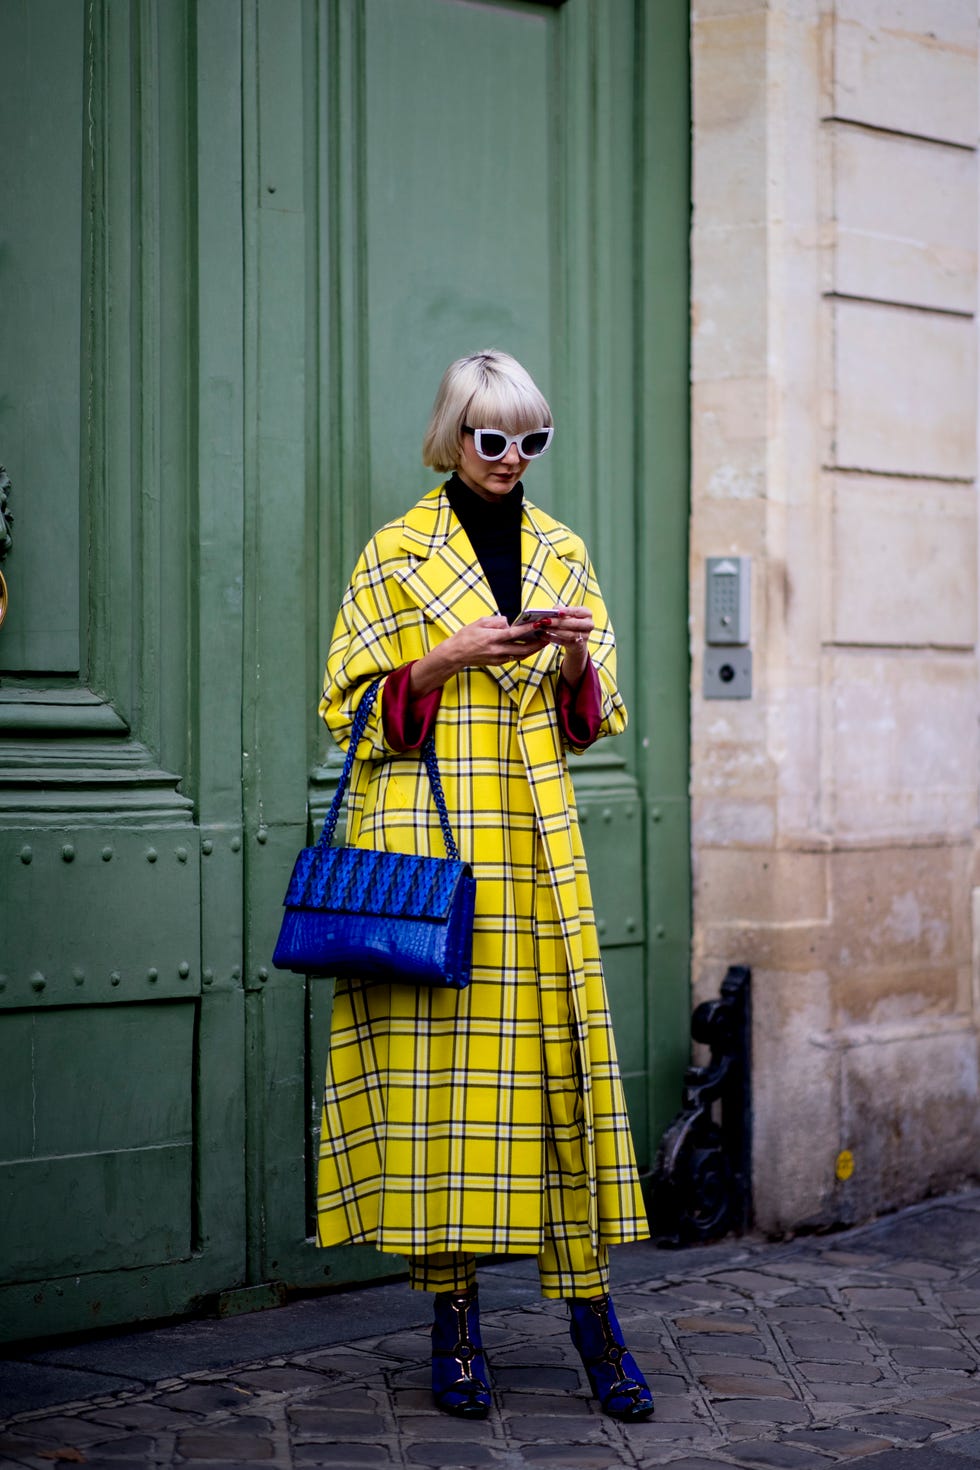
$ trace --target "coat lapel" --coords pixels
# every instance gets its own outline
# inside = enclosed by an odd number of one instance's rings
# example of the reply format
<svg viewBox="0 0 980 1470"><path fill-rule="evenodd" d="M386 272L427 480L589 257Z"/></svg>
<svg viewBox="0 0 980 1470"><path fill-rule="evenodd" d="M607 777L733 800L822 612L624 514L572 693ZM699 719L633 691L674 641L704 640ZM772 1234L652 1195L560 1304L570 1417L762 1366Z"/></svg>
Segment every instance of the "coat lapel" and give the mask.
<svg viewBox="0 0 980 1470"><path fill-rule="evenodd" d="M522 533L522 608L580 604L584 593L580 568L576 561L564 559L576 543L568 530L537 507L526 502ZM549 646L519 666L520 706L522 714L544 678L559 665L561 655L557 648Z"/></svg>
<svg viewBox="0 0 980 1470"><path fill-rule="evenodd" d="M443 487L439 487L411 509L405 517L401 544L409 554L408 565L395 571L395 577L427 618L448 636L481 617L493 615L498 611L491 591L468 537L453 512ZM520 693L512 664L486 670L515 701Z"/></svg>
<svg viewBox="0 0 980 1470"><path fill-rule="evenodd" d="M402 544L408 555L407 565L395 571L395 577L426 617L448 635L497 610L492 593L467 536L451 508L442 486L419 501L404 517ZM575 544L567 529L525 500L522 522L522 606L551 606L580 601L583 591L579 567L561 556ZM530 659L487 669L502 687L523 709L548 672L555 668L560 655L550 646Z"/></svg>

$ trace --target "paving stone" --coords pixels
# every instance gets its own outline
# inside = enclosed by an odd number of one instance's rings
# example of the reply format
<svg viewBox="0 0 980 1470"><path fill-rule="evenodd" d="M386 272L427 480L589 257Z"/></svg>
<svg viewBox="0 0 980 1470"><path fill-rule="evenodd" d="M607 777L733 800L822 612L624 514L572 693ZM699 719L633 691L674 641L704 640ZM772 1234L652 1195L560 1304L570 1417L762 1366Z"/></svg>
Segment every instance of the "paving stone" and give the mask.
<svg viewBox="0 0 980 1470"><path fill-rule="evenodd" d="M780 1300L780 1308L793 1305L802 1306L813 1306L826 1305L830 1300L828 1292L823 1288L816 1286L809 1286L799 1288L789 1293Z"/></svg>
<svg viewBox="0 0 980 1470"><path fill-rule="evenodd" d="M783 1289L792 1289L794 1282L775 1271L771 1273L757 1270L736 1270L715 1276L714 1280L728 1286L733 1286L754 1295L762 1293L767 1294Z"/></svg>
<svg viewBox="0 0 980 1470"><path fill-rule="evenodd" d="M314 1392L303 1397L301 1403L304 1408L314 1408L350 1410L358 1410L365 1413L376 1413L387 1405L387 1395L383 1389L369 1389L360 1384L354 1393L349 1385L344 1384ZM431 1397L426 1401L431 1407Z"/></svg>
<svg viewBox="0 0 980 1470"><path fill-rule="evenodd" d="M962 1339L955 1330L938 1328L926 1329L911 1326L907 1327L888 1325L876 1328L875 1335L885 1346L916 1346L946 1349L953 1351L961 1351Z"/></svg>
<svg viewBox="0 0 980 1470"><path fill-rule="evenodd" d="M848 1421L849 1425L865 1432L892 1440L904 1440L921 1442L949 1427L939 1421L901 1413L884 1411L878 1413L870 1414Z"/></svg>
<svg viewBox="0 0 980 1470"><path fill-rule="evenodd" d="M859 1458L889 1448L889 1441L851 1429L828 1427L789 1431L785 1437L788 1441L809 1444L819 1449L824 1449L837 1457L848 1460Z"/></svg>
<svg viewBox="0 0 980 1470"><path fill-rule="evenodd" d="M523 1444L519 1447L525 1464L549 1464L561 1467L561 1470L619 1470L624 1463L618 1452L610 1447L568 1445L570 1444ZM445 1466L446 1461L430 1461L429 1463ZM471 1463L494 1463L491 1459ZM637 1432L646 1426L637 1425L633 1427Z"/></svg>
<svg viewBox="0 0 980 1470"><path fill-rule="evenodd" d="M911 1413L919 1413L940 1419L950 1427L965 1424L980 1426L980 1408L952 1397L937 1396L926 1398L908 1400L902 1406L904 1411Z"/></svg>
<svg viewBox="0 0 980 1470"><path fill-rule="evenodd" d="M778 1323L816 1323L820 1325L830 1322L839 1322L843 1319L839 1311L829 1306L814 1304L812 1305L794 1305L773 1307L766 1313L769 1319Z"/></svg>
<svg viewBox="0 0 980 1470"><path fill-rule="evenodd" d="M298 1465L333 1466L340 1470L349 1470L353 1467L362 1465L373 1466L386 1466L392 1463L391 1456L387 1448L380 1444L348 1443L332 1441L325 1443L311 1443L295 1446L293 1452L294 1463ZM447 1465L444 1449L442 1461L434 1460L430 1463Z"/></svg>
<svg viewBox="0 0 980 1470"><path fill-rule="evenodd" d="M114 1430L104 1425L90 1423L80 1417L65 1415L37 1417L20 1426L20 1431L34 1439L69 1446L73 1445L82 1446L122 1436L125 1432L122 1428Z"/></svg>
<svg viewBox="0 0 980 1470"><path fill-rule="evenodd" d="M814 1337L829 1343L846 1342L858 1342L866 1339L868 1334L865 1328L859 1323L848 1323L839 1319L835 1320L822 1320L817 1322L799 1323L788 1323L783 1325L783 1331L790 1337Z"/></svg>
<svg viewBox="0 0 980 1470"><path fill-rule="evenodd" d="M889 1267L890 1274L907 1277L919 1281L945 1281L950 1279L956 1274L953 1270L935 1263L917 1260L908 1260L895 1263Z"/></svg>
<svg viewBox="0 0 980 1470"><path fill-rule="evenodd" d="M922 1347L896 1347L890 1351L893 1359L899 1366L924 1368L931 1367L962 1368L967 1369L975 1367L979 1361L976 1355L959 1350Z"/></svg>
<svg viewBox="0 0 980 1470"><path fill-rule="evenodd" d="M966 1311L980 1311L980 1289L971 1289L961 1288L957 1289L944 1290L938 1294L944 1305L951 1309Z"/></svg>
<svg viewBox="0 0 980 1470"><path fill-rule="evenodd" d="M841 1250L832 1247L820 1253L822 1262L847 1267L855 1266L871 1269L888 1262L889 1258L882 1253L870 1251L866 1252Z"/></svg>
<svg viewBox="0 0 980 1470"><path fill-rule="evenodd" d="M571 1416L577 1419L592 1415L591 1400L587 1391L552 1395L538 1392L522 1392L518 1390L506 1390L495 1395L506 1413L514 1418L523 1414Z"/></svg>
<svg viewBox="0 0 980 1470"><path fill-rule="evenodd" d="M714 1458L698 1457L683 1457L669 1459L670 1470L719 1470L719 1465L731 1463L727 1460L723 1461ZM645 1459L643 1463L654 1463Z"/></svg>
<svg viewBox="0 0 980 1470"><path fill-rule="evenodd" d="M910 1389L916 1392L939 1393L958 1395L963 1386L970 1383L973 1376L970 1370L936 1369L930 1370L907 1370L902 1373L903 1380Z"/></svg>
<svg viewBox="0 0 980 1470"><path fill-rule="evenodd" d="M190 1460L211 1460L219 1458L236 1459L246 1462L266 1460L273 1458L274 1451L271 1441L259 1438L252 1434L230 1429L224 1430L201 1428L181 1433L177 1438L177 1448L182 1458Z"/></svg>
<svg viewBox="0 0 980 1470"><path fill-rule="evenodd" d="M457 1418L433 1409L427 1416L415 1416L399 1425L402 1437L411 1444L418 1440L445 1441L448 1447L457 1442L473 1439L474 1435L480 1435L489 1440L496 1434L497 1420L493 1411L487 1420L474 1422L461 1418Z"/></svg>
<svg viewBox="0 0 980 1470"><path fill-rule="evenodd" d="M607 1431L604 1423L594 1416L577 1418L573 1427L568 1423L567 1416L523 1414L518 1418L513 1418L510 1422L511 1433L523 1442L527 1440L566 1441L573 1438L575 1443L607 1443Z"/></svg>
<svg viewBox="0 0 980 1470"><path fill-rule="evenodd" d="M155 1445L154 1439L148 1435L127 1435L120 1439L107 1444L103 1442L97 1446L95 1452L101 1459L116 1466L121 1459L144 1465L148 1463L150 1454ZM85 1454L85 1462L91 1465L94 1452L87 1450Z"/></svg>
<svg viewBox="0 0 980 1470"><path fill-rule="evenodd" d="M807 1405L797 1400L791 1402L773 1399L745 1399L719 1401L715 1406L715 1412L718 1418L727 1422L734 1421L743 1423L758 1422L775 1424L810 1423L811 1415Z"/></svg>
<svg viewBox="0 0 980 1470"><path fill-rule="evenodd" d="M876 1384L865 1385L852 1382L825 1381L827 1382L811 1382L808 1387L808 1392L815 1401L822 1404L833 1404L842 1406L841 1412L845 1412L848 1405L857 1408L873 1407L880 1403L882 1391L881 1386Z"/></svg>
<svg viewBox="0 0 980 1470"><path fill-rule="evenodd" d="M816 1362L830 1362L867 1363L873 1361L874 1354L871 1348L860 1342L830 1341L825 1338L791 1334L787 1338L791 1350L796 1357Z"/></svg>
<svg viewBox="0 0 980 1470"><path fill-rule="evenodd" d="M695 1371L699 1377L706 1373L734 1374L742 1371L749 1376L779 1377L780 1370L771 1362L759 1359L750 1358L740 1359L733 1355L714 1353L700 1353L692 1356L691 1361Z"/></svg>
<svg viewBox="0 0 980 1470"><path fill-rule="evenodd" d="M356 1438L378 1438L378 1415L376 1411L370 1412L337 1409L309 1408L301 1404L288 1407L287 1414L290 1425L297 1435L313 1437L340 1436ZM427 1395L426 1409L432 1410L431 1396Z"/></svg>
<svg viewBox="0 0 980 1470"><path fill-rule="evenodd" d="M581 1380L577 1369L548 1366L526 1366L519 1368L503 1367L492 1371L494 1385L500 1389L515 1388L530 1389L534 1388L551 1389L565 1389L572 1391L579 1387Z"/></svg>
<svg viewBox="0 0 980 1470"><path fill-rule="evenodd" d="M865 1287L849 1287L842 1293L850 1306L879 1309L889 1307L920 1307L921 1303L915 1291L909 1288Z"/></svg>
<svg viewBox="0 0 980 1470"><path fill-rule="evenodd" d="M163 1408L188 1410L206 1416L222 1410L240 1410L256 1396L254 1390L222 1384L195 1385L171 1391L153 1400Z"/></svg>
<svg viewBox="0 0 980 1470"><path fill-rule="evenodd" d="M811 1470L811 1467L826 1466L830 1463L830 1457L817 1449L779 1442L756 1439L741 1443L733 1453L738 1463L761 1467L771 1467L775 1470Z"/></svg>
<svg viewBox="0 0 980 1470"><path fill-rule="evenodd" d="M730 1316L697 1315L675 1317L675 1325L681 1333L707 1333L754 1334L759 1330L756 1322Z"/></svg>
<svg viewBox="0 0 980 1470"><path fill-rule="evenodd" d="M681 1336L680 1345L685 1352L690 1354L709 1353L723 1354L753 1359L766 1357L766 1346L759 1338L739 1335L727 1335L723 1333L693 1333Z"/></svg>
<svg viewBox="0 0 980 1470"><path fill-rule="evenodd" d="M964 1463L955 1456L933 1446L922 1446L914 1449L893 1449L868 1457L860 1462L861 1470L956 1470Z"/></svg>
<svg viewBox="0 0 980 1470"><path fill-rule="evenodd" d="M938 1447L947 1452L954 1452L980 1461L980 1432L973 1433L961 1434L940 1441Z"/></svg>
<svg viewBox="0 0 980 1470"><path fill-rule="evenodd" d="M882 1378L881 1370L873 1364L855 1364L798 1362L796 1365L801 1374L810 1382L819 1382L876 1383Z"/></svg>
<svg viewBox="0 0 980 1470"><path fill-rule="evenodd" d="M243 1470L241 1461L237 1459L221 1459L207 1458L207 1459L187 1461L182 1459L173 1462L173 1466L179 1466L181 1470L187 1465L202 1467L202 1470ZM123 1470L120 1466L104 1460L98 1466L92 1467L92 1470ZM262 1467L262 1470L278 1470L278 1467L271 1467L267 1461L253 1461L252 1464ZM147 1470L147 1465L143 1462L137 1466L133 1470Z"/></svg>
<svg viewBox="0 0 980 1470"><path fill-rule="evenodd" d="M324 1375L309 1370L286 1366L257 1369L236 1376L229 1381L235 1384L261 1391L269 1390L289 1392L306 1388L321 1388L324 1383Z"/></svg>
<svg viewBox="0 0 980 1470"><path fill-rule="evenodd" d="M798 1396L793 1385L773 1378L769 1379L742 1375L709 1374L701 1379L702 1386L710 1396L721 1398L763 1398L796 1400Z"/></svg>
<svg viewBox="0 0 980 1470"><path fill-rule="evenodd" d="M492 1353L487 1352L486 1357L491 1370L504 1366L518 1367L536 1364L564 1364L570 1355L564 1343L550 1343L539 1341L530 1343L524 1343L505 1348L495 1348ZM630 1347L636 1350L637 1345L631 1333L630 1338Z"/></svg>
<svg viewBox="0 0 980 1470"><path fill-rule="evenodd" d="M724 1304L744 1304L744 1295L732 1287L705 1281L695 1281L673 1288L673 1295L681 1307L686 1303L696 1303L706 1305L711 1303Z"/></svg>
<svg viewBox="0 0 980 1470"><path fill-rule="evenodd" d="M159 1403L133 1401L98 1408L86 1414L87 1421L114 1424L130 1429L139 1429L151 1432L168 1429L188 1429L201 1422L201 1416L196 1413L171 1409Z"/></svg>
<svg viewBox="0 0 980 1470"><path fill-rule="evenodd" d="M624 1432L628 1433L637 1453L641 1452L640 1445L645 1446L647 1442L686 1444L687 1443L701 1443L715 1437L716 1432L713 1426L706 1423L695 1421L676 1422L665 1419L659 1415L631 1426L624 1426ZM754 1432L758 1433L758 1426L754 1426Z"/></svg>
<svg viewBox="0 0 980 1470"><path fill-rule="evenodd" d="M647 1375L647 1382L655 1398L660 1397L684 1396L689 1392L689 1386L687 1380L681 1376L662 1373Z"/></svg>

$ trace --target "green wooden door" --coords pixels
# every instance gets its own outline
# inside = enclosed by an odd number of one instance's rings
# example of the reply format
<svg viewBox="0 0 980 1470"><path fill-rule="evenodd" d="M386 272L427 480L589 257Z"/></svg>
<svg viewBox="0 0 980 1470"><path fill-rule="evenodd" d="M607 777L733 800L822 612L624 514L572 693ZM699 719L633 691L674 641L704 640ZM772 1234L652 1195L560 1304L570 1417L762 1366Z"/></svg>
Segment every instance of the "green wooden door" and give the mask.
<svg viewBox="0 0 980 1470"><path fill-rule="evenodd" d="M436 482L420 463L420 440L440 374L452 357L491 344L515 353L549 393L558 423L554 451L528 475L528 494L586 535L619 632L621 677L633 718L629 735L576 763L576 779L630 1111L641 1164L649 1169L660 1130L676 1108L687 1051L688 846L686 788L686 6L625 0L574 0L548 5L502 0L345 0L316 4L263 0L247 13L245 91L258 99L245 155L247 423L256 429L247 464L246 657L246 823L250 1274L255 1281L338 1282L399 1268L370 1248L321 1252L312 1247L316 1137L331 987L273 973L268 964L291 860L332 794L338 761L314 714L323 661L339 597L358 552L372 532Z"/></svg>
<svg viewBox="0 0 980 1470"><path fill-rule="evenodd" d="M680 0L480 0L6 0L0 7L0 128L17 145L0 150L0 460L11 475L14 547L4 564L11 604L0 637L0 1056L7 1083L0 1135L0 1332L18 1338L178 1312L240 1287L363 1279L398 1265L368 1248L320 1253L312 1244L317 1113L329 1024L330 986L274 972L269 963L291 860L333 792L339 762L314 714L322 664L339 595L358 550L373 530L435 481L419 464L419 442L439 374L451 357L485 344L514 351L550 394L559 427L554 450L529 479L529 494L587 536L618 629L630 734L576 763L576 778L634 1130L643 1166L674 1107L687 1050L688 841L686 824L687 6Z"/></svg>
<svg viewBox="0 0 980 1470"><path fill-rule="evenodd" d="M241 285L240 192L226 166L240 148L240 129L224 100L240 98L240 23L232 9L103 0L6 0L0 8L2 175L0 458L12 479L13 547L5 563L10 609L0 633L0 1051L5 1094L0 1137L0 1321L5 1337L31 1336L171 1313L245 1278L241 763ZM198 193L227 216L221 227L193 204Z"/></svg>

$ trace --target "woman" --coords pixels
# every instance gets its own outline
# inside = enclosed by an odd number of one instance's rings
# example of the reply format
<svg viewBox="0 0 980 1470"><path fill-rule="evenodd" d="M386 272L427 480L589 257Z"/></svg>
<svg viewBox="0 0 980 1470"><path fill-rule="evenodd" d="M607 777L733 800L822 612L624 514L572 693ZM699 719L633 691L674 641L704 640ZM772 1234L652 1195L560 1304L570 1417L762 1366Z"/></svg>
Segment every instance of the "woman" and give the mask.
<svg viewBox="0 0 980 1470"><path fill-rule="evenodd" d="M471 985L463 991L340 981L335 995L318 1182L319 1244L365 1241L408 1257L411 1286L435 1293L433 1392L437 1407L462 1417L485 1418L491 1401L480 1339L474 1256L493 1251L537 1256L543 1296L570 1300L571 1334L604 1411L621 1419L646 1418L653 1398L623 1339L608 1294L607 1247L648 1235L609 1018L588 881L566 756L626 727L626 712L616 687L614 637L582 541L524 498L521 476L553 438L549 405L524 369L508 355L488 350L454 362L442 379L423 446L424 462L451 478L374 536L354 570L333 634L320 713L342 746L348 742L355 709L369 681L387 675L354 766L347 841L360 846L443 856L442 836L418 749L431 728L459 853L478 879ZM536 617L514 626L528 608Z"/></svg>

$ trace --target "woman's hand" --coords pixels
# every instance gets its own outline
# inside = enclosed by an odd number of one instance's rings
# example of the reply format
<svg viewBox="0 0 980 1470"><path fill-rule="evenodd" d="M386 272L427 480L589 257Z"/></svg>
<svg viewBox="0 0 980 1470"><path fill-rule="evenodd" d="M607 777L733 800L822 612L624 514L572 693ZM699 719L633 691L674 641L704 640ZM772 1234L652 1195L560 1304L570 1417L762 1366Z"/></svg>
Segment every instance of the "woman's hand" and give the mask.
<svg viewBox="0 0 980 1470"><path fill-rule="evenodd" d="M562 648L564 652L561 668L562 677L570 684L576 685L584 673L588 662L588 639L595 626L590 610L581 606L560 609L550 615L546 627L542 629L548 641Z"/></svg>
<svg viewBox="0 0 980 1470"><path fill-rule="evenodd" d="M537 653L551 641L545 630L525 625L515 629L501 614L481 618L462 628L413 664L409 682L413 696L423 696L444 685L449 679L466 667L490 667L524 659Z"/></svg>

